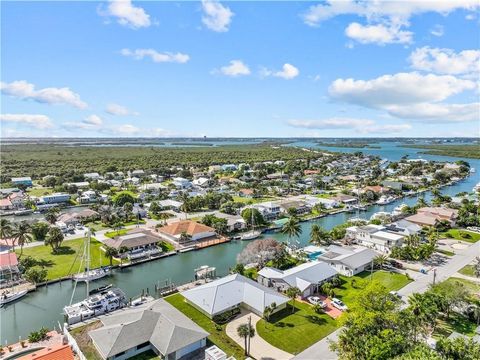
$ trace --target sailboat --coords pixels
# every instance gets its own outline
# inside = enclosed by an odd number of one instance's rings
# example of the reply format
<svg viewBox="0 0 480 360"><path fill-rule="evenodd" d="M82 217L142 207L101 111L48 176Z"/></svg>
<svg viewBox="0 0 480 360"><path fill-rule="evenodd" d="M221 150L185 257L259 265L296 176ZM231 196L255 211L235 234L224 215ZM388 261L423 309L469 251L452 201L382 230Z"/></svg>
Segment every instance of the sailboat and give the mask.
<svg viewBox="0 0 480 360"><path fill-rule="evenodd" d="M26 290L15 291L15 286L14 286L12 291L6 290L3 291L0 295L0 307L1 307L6 304L14 301L21 298L27 294L28 290L24 289ZM9 258L9 265L10 263L10 256Z"/></svg>
<svg viewBox="0 0 480 360"><path fill-rule="evenodd" d="M255 230L254 220L254 216L253 207L251 207L251 219L252 229L249 231L243 234L240 238L242 240L252 240L258 238L261 234L262 232L258 230Z"/></svg>
<svg viewBox="0 0 480 360"><path fill-rule="evenodd" d="M85 240L84 247L84 252L83 256L85 257L85 271L74 275L72 280L79 281L91 281L99 279L104 277L110 274L111 269L107 267L103 267L98 269L94 269L90 270L90 250L91 236L91 232L89 229L88 234Z"/></svg>

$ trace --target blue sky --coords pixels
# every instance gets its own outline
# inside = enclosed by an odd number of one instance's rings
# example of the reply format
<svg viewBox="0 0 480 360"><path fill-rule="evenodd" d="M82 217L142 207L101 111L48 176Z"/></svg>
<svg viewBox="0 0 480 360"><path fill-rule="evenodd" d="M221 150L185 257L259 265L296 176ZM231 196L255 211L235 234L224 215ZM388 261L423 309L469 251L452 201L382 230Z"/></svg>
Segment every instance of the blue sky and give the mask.
<svg viewBox="0 0 480 360"><path fill-rule="evenodd" d="M2 136L85 136L89 137L128 136L286 137L303 136L340 137L447 136L479 136L479 2L470 0L431 2L420 1L264 2L140 2L123 0L102 2L1 2Z"/></svg>

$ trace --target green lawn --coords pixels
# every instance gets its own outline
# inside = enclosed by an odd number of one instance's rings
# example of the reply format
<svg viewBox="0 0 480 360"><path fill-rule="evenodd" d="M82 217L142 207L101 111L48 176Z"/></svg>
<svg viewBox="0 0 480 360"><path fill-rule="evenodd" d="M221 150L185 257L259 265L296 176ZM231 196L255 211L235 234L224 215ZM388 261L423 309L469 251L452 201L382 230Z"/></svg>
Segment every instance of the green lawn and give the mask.
<svg viewBox="0 0 480 360"><path fill-rule="evenodd" d="M370 272L365 271L352 277L348 277L340 276L344 283L338 288L334 288L335 297L339 298L348 305L350 305L354 302L358 295L370 280ZM393 272L380 270L373 272L372 281L377 281L386 287L389 291L398 290L402 288L412 281L408 279L405 275Z"/></svg>
<svg viewBox="0 0 480 360"><path fill-rule="evenodd" d="M85 225L85 226L90 228L94 231L96 231L105 230L110 228L109 226L104 224L100 221L93 221L95 222L90 222L86 224Z"/></svg>
<svg viewBox="0 0 480 360"><path fill-rule="evenodd" d="M446 255L446 256L450 256L450 257L455 255L455 253L451 251L442 249L436 249L436 252Z"/></svg>
<svg viewBox="0 0 480 360"><path fill-rule="evenodd" d="M262 338L274 346L293 354L297 354L315 343L337 329L340 325L340 323L324 313L320 314L315 313L312 306L297 301L295 304L295 311L292 315L291 304L285 309L271 316L268 322L262 319L257 324L257 332Z"/></svg>
<svg viewBox="0 0 480 360"><path fill-rule="evenodd" d="M218 325L202 313L187 303L182 295L178 294L174 294L165 298L165 300L174 306L206 331L210 333L208 340L212 343L216 345L224 351L230 356L234 356L238 359L244 359L244 350L229 337L228 337L225 331L226 325Z"/></svg>
<svg viewBox="0 0 480 360"><path fill-rule="evenodd" d="M41 196L51 194L53 191L53 189L49 187L43 187L39 188L31 188L27 190L28 195L40 197Z"/></svg>
<svg viewBox="0 0 480 360"><path fill-rule="evenodd" d="M41 245L24 249L23 254L24 257L31 256L37 261L39 266L44 266L47 270L47 279L50 280L66 276L73 273L79 272L80 262L80 255L82 254L84 238L66 241L64 241L57 254L53 254L50 246ZM105 257L100 249L102 243L92 238L91 243L91 268L109 265L109 260ZM102 259L102 264L100 264L100 259ZM21 251L16 250L17 254Z"/></svg>
<svg viewBox="0 0 480 360"><path fill-rule="evenodd" d="M440 234L441 237L444 237L472 243L474 243L480 240L480 234L478 233L473 232L465 230L457 229L451 229L446 232Z"/></svg>
<svg viewBox="0 0 480 360"><path fill-rule="evenodd" d="M173 251L175 250L175 246L171 243L167 241L161 241L159 244L159 245L162 249L163 252L168 252Z"/></svg>
<svg viewBox="0 0 480 360"><path fill-rule="evenodd" d="M471 336L475 335L476 324L463 315L458 313L452 312L448 320L444 317L437 320L437 326L433 335L436 338L444 337L448 337L454 331L464 335Z"/></svg>
<svg viewBox="0 0 480 360"><path fill-rule="evenodd" d="M233 196L233 200L236 202L239 202L247 204L253 204L262 202L273 201L278 199L275 197L264 197L252 198L237 196Z"/></svg>
<svg viewBox="0 0 480 360"><path fill-rule="evenodd" d="M452 277L445 280L448 282L452 282L454 281L462 283L462 284L472 292L475 293L480 294L480 283L475 282L460 278Z"/></svg>
<svg viewBox="0 0 480 360"><path fill-rule="evenodd" d="M121 236L126 234L128 230L126 229L120 229L118 230L110 231L105 233L104 235L109 238L113 238L117 236Z"/></svg>
<svg viewBox="0 0 480 360"><path fill-rule="evenodd" d="M464 275L474 277L475 275L475 270L474 272L475 267L472 265L466 265L466 266L459 270L459 273Z"/></svg>

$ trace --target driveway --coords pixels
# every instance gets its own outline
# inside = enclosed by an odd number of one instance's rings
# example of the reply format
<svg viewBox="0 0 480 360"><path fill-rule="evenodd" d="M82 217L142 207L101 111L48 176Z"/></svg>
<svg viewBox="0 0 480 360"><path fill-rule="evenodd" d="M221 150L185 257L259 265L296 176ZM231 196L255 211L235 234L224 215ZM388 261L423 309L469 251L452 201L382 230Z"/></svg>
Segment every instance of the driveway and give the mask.
<svg viewBox="0 0 480 360"><path fill-rule="evenodd" d="M258 360L262 359L288 360L295 356L277 348L267 342L256 333L254 337L251 338L250 342L251 356ZM256 330L256 324L261 318L256 314L249 312L243 312L243 310L241 315L226 325L226 334L244 349L244 339L238 336L237 331L237 327L242 324L248 324L250 316L252 325Z"/></svg>
<svg viewBox="0 0 480 360"><path fill-rule="evenodd" d="M327 304L327 307L324 309L325 313L334 319L336 319L341 316L343 312L340 310L334 307L331 302L331 299L323 295L318 295L321 300Z"/></svg>

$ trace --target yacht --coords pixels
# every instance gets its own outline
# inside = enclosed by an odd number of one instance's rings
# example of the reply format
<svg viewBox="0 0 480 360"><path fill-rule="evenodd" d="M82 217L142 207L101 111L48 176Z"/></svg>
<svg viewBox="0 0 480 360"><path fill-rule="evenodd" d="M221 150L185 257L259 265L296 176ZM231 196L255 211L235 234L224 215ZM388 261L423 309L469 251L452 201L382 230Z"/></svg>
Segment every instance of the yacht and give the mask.
<svg viewBox="0 0 480 360"><path fill-rule="evenodd" d="M256 230L252 230L245 233L240 237L242 241L243 240L252 240L257 238L263 233L260 231Z"/></svg>
<svg viewBox="0 0 480 360"><path fill-rule="evenodd" d="M382 195L378 201L377 200L376 204L381 205L385 205L390 203L394 201L395 199L393 197L389 196Z"/></svg>
<svg viewBox="0 0 480 360"><path fill-rule="evenodd" d="M88 297L88 298L80 302L64 307L65 320L67 324L71 325L88 319L100 315L122 308L127 305L126 297L122 290L118 288L113 288Z"/></svg>
<svg viewBox="0 0 480 360"><path fill-rule="evenodd" d="M409 206L404 203L403 203L396 207L395 207L392 213L392 215L397 216L403 214L403 210Z"/></svg>
<svg viewBox="0 0 480 360"><path fill-rule="evenodd" d="M391 213L387 212L380 211L373 214L370 218L370 220L372 220L384 218L391 216Z"/></svg>
<svg viewBox="0 0 480 360"><path fill-rule="evenodd" d="M107 267L103 268L95 269L79 273L73 276L73 280L80 281L91 281L103 278L111 273L111 269Z"/></svg>
<svg viewBox="0 0 480 360"><path fill-rule="evenodd" d="M2 306L6 304L14 301L21 298L26 295L28 291L26 290L20 290L22 291L10 292L6 291L1 294L0 297L0 306Z"/></svg>

